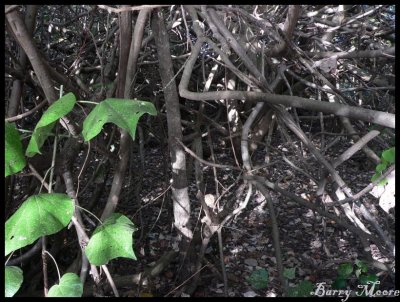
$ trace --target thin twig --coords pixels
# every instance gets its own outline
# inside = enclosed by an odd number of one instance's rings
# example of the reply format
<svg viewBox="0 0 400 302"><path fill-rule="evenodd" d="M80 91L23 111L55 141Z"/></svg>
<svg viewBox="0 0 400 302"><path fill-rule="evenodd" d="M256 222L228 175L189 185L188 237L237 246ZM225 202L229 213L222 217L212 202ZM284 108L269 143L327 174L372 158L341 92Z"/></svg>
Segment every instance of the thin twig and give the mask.
<svg viewBox="0 0 400 302"><path fill-rule="evenodd" d="M49 289L48 280L47 259L46 261L46 246L47 240L46 236L42 236L42 260L43 278L44 292L44 296L47 297Z"/></svg>
<svg viewBox="0 0 400 302"><path fill-rule="evenodd" d="M107 279L113 291L115 296L118 297L119 297L119 294L115 284L111 275L106 265L103 265L101 266L105 273L107 277Z"/></svg>
<svg viewBox="0 0 400 302"><path fill-rule="evenodd" d="M202 163L209 166L218 168L229 169L240 171L242 171L243 170L239 168L234 166L218 164L210 162L200 158L193 152L188 148L178 139L175 140L184 148L184 150L190 155Z"/></svg>
<svg viewBox="0 0 400 302"><path fill-rule="evenodd" d="M47 190L49 190L49 186L48 184L41 176L31 163L28 163L28 165L34 177L35 176Z"/></svg>
<svg viewBox="0 0 400 302"><path fill-rule="evenodd" d="M219 228L217 232L218 238L218 242L219 246L220 256L221 267L224 285L224 293L225 297L228 297L228 282L225 265L224 260L223 248L222 233L221 234L222 230L220 229Z"/></svg>
<svg viewBox="0 0 400 302"><path fill-rule="evenodd" d="M99 8L107 10L110 14L110 12L119 13L129 11L133 11L147 9L151 9L161 7L171 6L169 5L145 5L128 7L118 8L114 8L107 5L97 5Z"/></svg>
<svg viewBox="0 0 400 302"><path fill-rule="evenodd" d="M132 217L135 217L138 213L140 211L144 208L148 206L152 203L158 199L162 196L171 188L172 184L170 184L165 190L152 200L148 202L144 205L139 208ZM148 196L150 194L149 192Z"/></svg>
<svg viewBox="0 0 400 302"><path fill-rule="evenodd" d="M7 260L5 265L12 266L19 265L23 264L23 262L29 259L41 250L42 242L42 238L39 238L39 239L31 249L25 253L20 256L19 257L8 260ZM9 255L12 256L12 253Z"/></svg>
<svg viewBox="0 0 400 302"><path fill-rule="evenodd" d="M59 283L61 280L60 281L61 277L60 273L59 268L55 259L51 254L51 253L46 250L45 249L45 253L47 253L53 261L55 264L59 279Z"/></svg>
<svg viewBox="0 0 400 302"><path fill-rule="evenodd" d="M208 264L204 265L203 267L193 274L186 280L181 284L169 292L163 297L165 297L169 296L172 292L174 292L184 285L185 284L201 271L205 268L208 267Z"/></svg>
<svg viewBox="0 0 400 302"><path fill-rule="evenodd" d="M364 195L371 191L376 185L393 171L395 170L395 165L393 165L388 168L388 170L384 172L381 176L374 181L372 182L363 189L356 194L351 197L331 203L325 205L328 207L332 207L333 206L340 205L357 200L361 198Z"/></svg>
<svg viewBox="0 0 400 302"><path fill-rule="evenodd" d="M37 105L37 106L30 110L21 114L11 117L7 118L5 118L6 123L7 122L13 122L19 120L32 114L39 110L41 108L49 102L47 100L43 100L42 102Z"/></svg>
<svg viewBox="0 0 400 302"><path fill-rule="evenodd" d="M19 8L20 5L7 5L5 8L5 14L9 13L10 12L15 9Z"/></svg>
<svg viewBox="0 0 400 302"><path fill-rule="evenodd" d="M214 149L212 144L211 131L210 133L210 128L208 125L207 131L208 133L207 138L210 149L211 155L211 159L215 164L215 160ZM220 195L219 192L218 185L219 181L218 183L217 171L215 167L211 168L213 169L214 179L215 183L216 197L218 199Z"/></svg>
<svg viewBox="0 0 400 302"><path fill-rule="evenodd" d="M83 172L88 162L89 154L90 156L91 144L89 140L88 145L88 149L84 162L80 171L77 178L77 182L76 197L78 197L80 186L80 179L81 175Z"/></svg>

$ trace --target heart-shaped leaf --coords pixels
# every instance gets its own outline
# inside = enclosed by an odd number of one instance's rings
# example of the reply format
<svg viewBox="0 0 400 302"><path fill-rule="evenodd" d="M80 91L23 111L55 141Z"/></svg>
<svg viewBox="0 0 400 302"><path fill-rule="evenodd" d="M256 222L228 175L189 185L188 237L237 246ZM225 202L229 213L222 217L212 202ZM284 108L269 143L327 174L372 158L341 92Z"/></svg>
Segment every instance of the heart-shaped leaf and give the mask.
<svg viewBox="0 0 400 302"><path fill-rule="evenodd" d="M268 272L266 269L262 268L253 272L247 279L248 282L256 289L263 289L267 287L268 286L269 276Z"/></svg>
<svg viewBox="0 0 400 302"><path fill-rule="evenodd" d="M375 172L379 172L377 173L384 171L386 169L387 165L386 163L381 163L377 165L375 170L377 171Z"/></svg>
<svg viewBox="0 0 400 302"><path fill-rule="evenodd" d="M310 281L306 280L305 280L301 282L295 287L292 287L288 289L288 296L291 297L307 297L311 296L311 293L313 289L313 285Z"/></svg>
<svg viewBox="0 0 400 302"><path fill-rule="evenodd" d="M41 154L40 149L47 138L50 134L55 124L60 118L64 116L72 110L76 102L76 96L72 93L68 93L58 100L51 105L45 112L37 124L34 130L28 146L26 150L26 156L31 157L38 153Z"/></svg>
<svg viewBox="0 0 400 302"><path fill-rule="evenodd" d="M23 281L23 272L19 267L11 266L6 266L5 269L5 297L13 297L15 294L19 289Z"/></svg>
<svg viewBox="0 0 400 302"><path fill-rule="evenodd" d="M392 148L385 150L382 154L382 158L387 161L387 162L392 163L395 161L395 147L392 147Z"/></svg>
<svg viewBox="0 0 400 302"><path fill-rule="evenodd" d="M5 122L5 176L11 175L16 173L22 170L26 166L26 162L19 134L14 125L9 123Z"/></svg>
<svg viewBox="0 0 400 302"><path fill-rule="evenodd" d="M124 99L115 99L111 98L103 101L94 108L86 118L83 124L83 128L82 135L87 142L100 133L105 123L114 123L119 127L129 132L133 140L135 139L135 134L138 121L141 116L145 113L153 115L157 114L155 107L152 103L144 101Z"/></svg>
<svg viewBox="0 0 400 302"><path fill-rule="evenodd" d="M351 274L353 271L353 265L350 263L342 263L344 264L340 264L338 268L338 276L344 278L348 278Z"/></svg>
<svg viewBox="0 0 400 302"><path fill-rule="evenodd" d="M67 273L62 276L62 277L59 284L51 287L48 293L48 297L81 297L83 293L83 286L80 279L76 274L72 273Z"/></svg>
<svg viewBox="0 0 400 302"><path fill-rule="evenodd" d="M68 225L74 212L74 201L65 194L54 193L50 194L42 194L30 196L12 216L7 221L5 225L5 256L11 252L30 244L42 236L54 234Z"/></svg>
<svg viewBox="0 0 400 302"><path fill-rule="evenodd" d="M132 245L133 243L132 235L135 230L134 224L125 216L121 214L114 213L108 218L107 218L103 224L96 228L85 250L86 255L90 263L98 266L106 264L111 260L118 257L124 257L136 260Z"/></svg>
<svg viewBox="0 0 400 302"><path fill-rule="evenodd" d="M290 280L295 278L295 272L296 268L295 267L293 268L285 268L283 273L284 277Z"/></svg>

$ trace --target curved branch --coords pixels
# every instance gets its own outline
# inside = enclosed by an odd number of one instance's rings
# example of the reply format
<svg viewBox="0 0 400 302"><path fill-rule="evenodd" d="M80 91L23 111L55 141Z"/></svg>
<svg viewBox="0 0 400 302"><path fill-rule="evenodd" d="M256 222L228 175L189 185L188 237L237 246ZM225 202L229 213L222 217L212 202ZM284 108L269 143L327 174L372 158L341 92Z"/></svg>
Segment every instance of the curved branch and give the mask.
<svg viewBox="0 0 400 302"><path fill-rule="evenodd" d="M23 21L21 15L16 11L11 11L6 14L7 21L9 22L10 28L16 40L19 44L26 54L35 72L48 101L50 105L58 99L51 79L49 75L46 71L46 67L42 59L38 50L35 45L33 40L30 36L26 26ZM75 136L80 132L77 126L72 123L67 117L60 118L60 124Z"/></svg>
<svg viewBox="0 0 400 302"><path fill-rule="evenodd" d="M291 39L294 30L301 12L301 5L289 5L287 16L285 22L283 26L283 32L286 36L287 39ZM271 50L269 55L272 56L277 56L282 55L288 44L284 41L286 40L281 40L279 44L275 45Z"/></svg>
<svg viewBox="0 0 400 302"><path fill-rule="evenodd" d="M395 47L392 47L383 49L375 50L371 50L355 51L349 52L345 51L341 52L331 52L333 51L325 52L306 52L307 55L312 59L316 59L329 58L335 55L336 59L364 58L369 58L386 57L390 57L394 58L395 52Z"/></svg>
<svg viewBox="0 0 400 302"><path fill-rule="evenodd" d="M321 215L335 221L337 225L350 231L365 239L369 240L373 242L380 248L387 251L387 248L382 244L382 240L374 235L365 233L364 231L359 228L344 221L335 215L328 212L322 209L316 205L294 194L283 189L276 184L269 182L265 178L258 176L243 175L243 178L251 181L255 181L260 182L267 187L275 191L305 207L317 212Z"/></svg>
<svg viewBox="0 0 400 302"><path fill-rule="evenodd" d="M179 87L179 92L181 97L196 101L205 100L234 99L256 102L266 102L272 104L288 106L332 114L339 116L347 117L353 119L365 121L391 128L395 128L395 115L389 113L367 109L336 103L321 102L299 97L273 94L250 91L227 91L205 92L192 92L188 90L188 85L195 62L199 54L201 47L207 39L199 39L195 45L184 69Z"/></svg>
<svg viewBox="0 0 400 302"><path fill-rule="evenodd" d="M21 119L32 114L41 108L48 103L47 100L44 100L35 107L32 109L28 111L18 115L11 117L5 119L6 122L13 122Z"/></svg>

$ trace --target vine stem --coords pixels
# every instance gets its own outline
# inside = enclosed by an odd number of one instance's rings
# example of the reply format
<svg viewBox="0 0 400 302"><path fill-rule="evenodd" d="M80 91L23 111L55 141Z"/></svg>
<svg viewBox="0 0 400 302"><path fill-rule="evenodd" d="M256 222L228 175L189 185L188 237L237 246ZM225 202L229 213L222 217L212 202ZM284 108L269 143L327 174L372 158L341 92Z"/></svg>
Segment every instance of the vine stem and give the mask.
<svg viewBox="0 0 400 302"><path fill-rule="evenodd" d="M44 292L44 296L47 297L48 293L48 273L47 269L46 250L46 242L47 244L46 236L42 236L42 262L43 274Z"/></svg>
<svg viewBox="0 0 400 302"><path fill-rule="evenodd" d="M118 297L119 297L119 294L115 284L111 275L106 265L101 265L101 266L105 273L107 277L107 279L113 291L115 296Z"/></svg>
<svg viewBox="0 0 400 302"><path fill-rule="evenodd" d="M77 102L80 103L84 103L97 105L100 103L92 101L87 101L81 100Z"/></svg>
<svg viewBox="0 0 400 302"><path fill-rule="evenodd" d="M59 269L59 268L55 259L51 254L51 253L46 250L45 249L45 253L47 253L53 261L55 264L57 271L59 279L59 284L61 281L61 275Z"/></svg>
<svg viewBox="0 0 400 302"><path fill-rule="evenodd" d="M203 266L203 267L193 274L186 280L181 284L169 292L163 297L165 297L169 296L171 293L177 290L185 284L201 271L205 268L209 266L208 264L206 265Z"/></svg>

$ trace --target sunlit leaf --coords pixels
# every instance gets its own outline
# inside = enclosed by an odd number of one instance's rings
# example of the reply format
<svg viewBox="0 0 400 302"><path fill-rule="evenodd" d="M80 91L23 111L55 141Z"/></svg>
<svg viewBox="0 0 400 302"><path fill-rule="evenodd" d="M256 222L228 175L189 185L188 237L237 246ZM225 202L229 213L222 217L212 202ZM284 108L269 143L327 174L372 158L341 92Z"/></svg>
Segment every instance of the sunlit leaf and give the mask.
<svg viewBox="0 0 400 302"><path fill-rule="evenodd" d="M395 161L395 147L392 147L392 148L385 150L382 154L382 158L387 161L387 162L392 163Z"/></svg>
<svg viewBox="0 0 400 302"><path fill-rule="evenodd" d="M13 297L15 294L19 289L23 281L23 272L19 267L11 266L6 266L5 269L5 297Z"/></svg>
<svg viewBox="0 0 400 302"><path fill-rule="evenodd" d="M26 162L19 134L14 125L9 123L5 122L5 176L11 175L19 172L26 166Z"/></svg>
<svg viewBox="0 0 400 302"><path fill-rule="evenodd" d="M69 113L73 108L76 102L76 96L72 93L68 93L58 100L51 105L45 112L37 124L35 128L27 148L26 151L26 156L31 157L38 153L41 154L40 149L50 134L57 121L62 117Z"/></svg>
<svg viewBox="0 0 400 302"><path fill-rule="evenodd" d="M90 140L100 133L105 123L114 123L119 127L129 132L133 140L135 139L135 134L138 121L141 116L145 113L153 115L157 114L155 107L152 103L144 101L124 99L114 99L110 98L103 101L94 108L86 118L83 124L83 129L82 134L86 142Z"/></svg>
<svg viewBox="0 0 400 302"><path fill-rule="evenodd" d="M387 178L384 178L378 182L377 185L380 186L384 186L388 184L388 182Z"/></svg>
<svg viewBox="0 0 400 302"><path fill-rule="evenodd" d="M11 252L28 245L32 243L42 236L54 234L68 225L74 212L74 201L65 194L55 193L51 194L42 194L30 196L12 216L7 221L5 225L5 256Z"/></svg>
<svg viewBox="0 0 400 302"><path fill-rule="evenodd" d="M133 250L133 242L132 235L135 230L134 224L125 216L121 214L114 213L101 225L95 230L85 250L86 255L90 263L98 266L106 264L111 260L118 257L123 257L137 260Z"/></svg>
<svg viewBox="0 0 400 302"><path fill-rule="evenodd" d="M375 173L371 178L371 182L375 182L381 175L381 173Z"/></svg>
<svg viewBox="0 0 400 302"><path fill-rule="evenodd" d="M48 293L48 297L81 297L83 293L83 286L80 279L76 274L72 273L66 273L66 274L62 276L59 284L51 287Z"/></svg>
<svg viewBox="0 0 400 302"><path fill-rule="evenodd" d="M375 172L379 172L377 173L384 171L386 169L387 165L385 163L381 163L377 165L375 170L377 171Z"/></svg>

